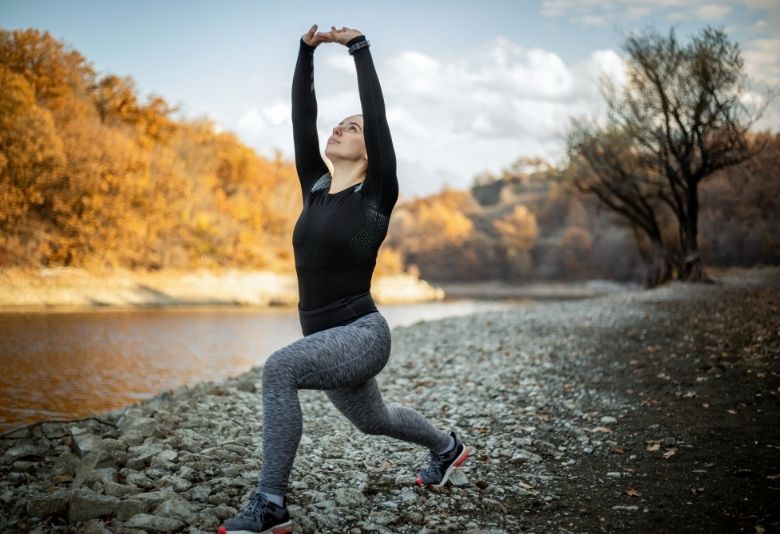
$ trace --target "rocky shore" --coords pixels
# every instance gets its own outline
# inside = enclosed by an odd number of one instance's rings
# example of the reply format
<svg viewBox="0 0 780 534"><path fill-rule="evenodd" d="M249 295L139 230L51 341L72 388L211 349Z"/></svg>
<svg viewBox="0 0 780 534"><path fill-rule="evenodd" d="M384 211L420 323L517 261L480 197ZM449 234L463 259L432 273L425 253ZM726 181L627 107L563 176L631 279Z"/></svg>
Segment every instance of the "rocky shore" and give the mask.
<svg viewBox="0 0 780 534"><path fill-rule="evenodd" d="M378 378L385 399L414 407L444 429L456 429L472 451L472 456L451 478L451 484L437 491L415 487L414 477L427 452L414 445L358 432L330 405L322 391L300 390L305 429L292 474L287 501L297 532L491 532L770 532L780 528L780 435L777 429L780 389L780 268L726 273L717 284L672 284L649 291L628 291L586 300L534 304L521 308L425 322L394 329L391 359ZM79 421L35 424L0 438L0 525L2 532L212 532L244 504L256 486L262 464L260 367L232 379L176 389L118 411Z"/></svg>

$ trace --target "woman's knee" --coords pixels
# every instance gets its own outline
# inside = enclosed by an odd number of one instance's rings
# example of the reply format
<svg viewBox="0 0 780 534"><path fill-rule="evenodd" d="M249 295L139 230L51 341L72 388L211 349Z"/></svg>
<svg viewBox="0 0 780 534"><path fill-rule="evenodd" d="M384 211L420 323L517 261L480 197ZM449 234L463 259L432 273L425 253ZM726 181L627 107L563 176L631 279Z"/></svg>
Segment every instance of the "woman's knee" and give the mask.
<svg viewBox="0 0 780 534"><path fill-rule="evenodd" d="M280 349L270 355L263 364L262 371L262 381L263 385L286 380L292 377L292 373L284 349Z"/></svg>

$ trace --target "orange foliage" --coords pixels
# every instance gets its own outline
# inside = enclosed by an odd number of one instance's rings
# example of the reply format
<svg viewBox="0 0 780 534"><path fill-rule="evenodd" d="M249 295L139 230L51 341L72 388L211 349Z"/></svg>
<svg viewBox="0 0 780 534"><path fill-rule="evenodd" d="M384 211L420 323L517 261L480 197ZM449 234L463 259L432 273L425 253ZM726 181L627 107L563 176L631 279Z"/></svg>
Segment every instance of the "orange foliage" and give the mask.
<svg viewBox="0 0 780 534"><path fill-rule="evenodd" d="M0 192L0 265L79 266L95 269L118 266L145 269L230 266L292 271L291 232L300 207L294 165L277 156L272 162L260 157L230 133L217 133L209 120L177 121L170 116L173 110L161 97L152 96L142 103L131 79L110 74L100 77L78 52L67 50L46 31L0 31Z"/></svg>

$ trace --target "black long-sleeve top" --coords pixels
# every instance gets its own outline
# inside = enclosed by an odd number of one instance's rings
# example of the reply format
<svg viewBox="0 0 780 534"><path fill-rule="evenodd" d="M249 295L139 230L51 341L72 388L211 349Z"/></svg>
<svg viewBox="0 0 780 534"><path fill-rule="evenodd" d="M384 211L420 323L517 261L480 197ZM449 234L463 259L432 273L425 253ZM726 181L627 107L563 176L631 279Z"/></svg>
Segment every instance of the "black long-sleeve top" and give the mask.
<svg viewBox="0 0 780 534"><path fill-rule="evenodd" d="M390 215L398 197L395 154L386 115L382 91L368 46L361 47L352 53L355 62L364 124L363 131L367 154L367 172L364 182L333 194L329 193L332 177L320 154L316 123L317 107L313 76L314 48L300 39L298 56L292 83L292 118L296 168L302 189L303 207L293 231L293 243L299 290L299 310L308 311L325 307L332 316L344 321L344 309L358 296L368 294L379 247L386 236ZM347 47L367 39L363 34L348 41ZM363 308L356 313L358 317L370 311ZM350 320L358 318L351 314Z"/></svg>

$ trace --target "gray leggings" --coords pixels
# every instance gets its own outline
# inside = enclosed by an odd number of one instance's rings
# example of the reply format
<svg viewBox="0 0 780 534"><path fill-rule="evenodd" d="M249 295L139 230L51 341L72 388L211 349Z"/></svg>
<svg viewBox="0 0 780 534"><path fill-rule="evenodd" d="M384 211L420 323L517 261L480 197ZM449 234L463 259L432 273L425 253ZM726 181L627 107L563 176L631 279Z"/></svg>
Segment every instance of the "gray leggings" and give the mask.
<svg viewBox="0 0 780 534"><path fill-rule="evenodd" d="M322 389L338 410L361 431L367 434L384 435L421 445L433 450L441 450L448 444L449 434L436 428L418 412L396 403L384 403L375 376L384 368L389 358L391 343L390 329L383 315L377 310L346 325L329 328L304 337L272 353L262 368L263 423L262 428L263 462L259 491L281 495L285 493L292 466L303 431L303 420L297 389Z"/></svg>

